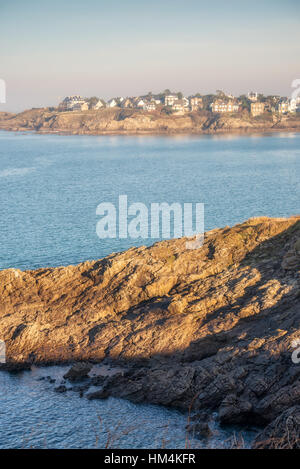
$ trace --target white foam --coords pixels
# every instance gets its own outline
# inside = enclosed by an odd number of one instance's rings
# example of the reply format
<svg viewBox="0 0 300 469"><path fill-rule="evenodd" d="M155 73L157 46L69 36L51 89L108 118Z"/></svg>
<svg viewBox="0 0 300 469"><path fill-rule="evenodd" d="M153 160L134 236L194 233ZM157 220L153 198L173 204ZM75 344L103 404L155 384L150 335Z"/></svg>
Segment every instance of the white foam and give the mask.
<svg viewBox="0 0 300 469"><path fill-rule="evenodd" d="M0 171L0 177L1 177L22 176L32 172L35 171L35 167L27 167L23 168L10 168Z"/></svg>

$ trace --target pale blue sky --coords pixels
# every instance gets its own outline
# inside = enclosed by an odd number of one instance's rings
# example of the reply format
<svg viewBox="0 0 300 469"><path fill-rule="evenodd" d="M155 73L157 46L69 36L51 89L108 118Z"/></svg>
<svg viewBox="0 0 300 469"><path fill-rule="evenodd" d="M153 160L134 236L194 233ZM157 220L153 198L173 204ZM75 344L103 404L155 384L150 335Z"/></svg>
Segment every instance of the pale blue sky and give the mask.
<svg viewBox="0 0 300 469"><path fill-rule="evenodd" d="M117 95L133 95L151 91L155 92L169 88L189 94L196 92L208 93L220 88L238 95L251 89L267 93L290 95L292 79L300 78L300 0L216 0L212 1L192 0L109 0L66 1L14 0L7 2L0 0L0 78L5 79L7 86L7 104L0 104L0 110L15 111L31 107L57 104L60 98L68 94L95 95L107 98Z"/></svg>

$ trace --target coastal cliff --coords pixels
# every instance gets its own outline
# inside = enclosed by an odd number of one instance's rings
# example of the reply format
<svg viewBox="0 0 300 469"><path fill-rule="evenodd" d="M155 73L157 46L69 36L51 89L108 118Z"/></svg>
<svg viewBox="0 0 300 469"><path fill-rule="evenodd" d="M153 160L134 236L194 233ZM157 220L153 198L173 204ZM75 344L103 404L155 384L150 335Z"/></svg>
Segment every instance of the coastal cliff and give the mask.
<svg viewBox="0 0 300 469"><path fill-rule="evenodd" d="M34 131L45 133L86 134L94 135L109 134L156 134L191 133L199 134L208 133L237 132L258 132L287 130L300 131L300 118L298 114L286 116L265 115L257 117L251 117L247 113L225 114L215 114L205 111L200 111L178 115L172 114L168 115L157 111L149 112L141 110L132 110L116 108L100 110L61 112L47 108L24 111L18 114L0 113L0 130L21 131Z"/></svg>
<svg viewBox="0 0 300 469"><path fill-rule="evenodd" d="M11 269L0 271L0 338L6 342L7 362L41 364L85 361L90 363L107 362L123 365L125 372L104 378L94 378L92 384L100 387L92 397L120 396L136 402L144 401L187 409L192 406L198 412L199 422L203 411L217 410L222 423L251 423L264 425L289 415L289 409L300 404L300 364L295 358L300 335L300 216L286 219L255 218L230 228L216 229L206 233L203 248L187 251L185 238L160 242L150 247L133 248L123 253L112 254L106 258L73 266L25 271Z"/></svg>

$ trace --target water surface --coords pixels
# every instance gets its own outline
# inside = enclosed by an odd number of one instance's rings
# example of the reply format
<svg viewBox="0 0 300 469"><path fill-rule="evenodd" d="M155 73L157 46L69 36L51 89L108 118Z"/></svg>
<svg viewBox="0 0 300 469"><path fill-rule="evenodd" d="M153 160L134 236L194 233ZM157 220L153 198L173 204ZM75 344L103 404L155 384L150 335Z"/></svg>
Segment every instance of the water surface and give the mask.
<svg viewBox="0 0 300 469"><path fill-rule="evenodd" d="M14 267L22 269L73 264L89 259L97 259L114 252L122 251L133 245L153 244L154 239L118 239L100 240L96 234L96 225L99 218L96 214L96 206L102 202L111 202L117 205L119 195L127 194L129 203L142 202L149 206L154 202L205 203L205 230L231 225L254 216L287 216L300 212L300 134L287 133L264 136L182 136L177 138L160 136L70 136L26 134L1 131L0 136L0 269Z"/></svg>
<svg viewBox="0 0 300 469"><path fill-rule="evenodd" d="M32 372L27 371L17 374L9 374L5 372L0 372L0 448L106 448L185 448L187 435L185 429L187 422L187 415L175 410L153 405L136 405L127 401L113 398L89 401L85 398L80 398L77 393L69 391L63 394L56 393L54 389L55 385L46 380L39 380L43 376L50 376L59 382L62 376L67 370L63 367L50 367L48 368L34 368ZM214 436L209 442L188 438L188 445L194 448L210 445L212 447L223 447L234 434L239 435L239 430L234 427L226 430L219 428L216 422L212 422ZM254 432L242 432L247 446L253 437Z"/></svg>

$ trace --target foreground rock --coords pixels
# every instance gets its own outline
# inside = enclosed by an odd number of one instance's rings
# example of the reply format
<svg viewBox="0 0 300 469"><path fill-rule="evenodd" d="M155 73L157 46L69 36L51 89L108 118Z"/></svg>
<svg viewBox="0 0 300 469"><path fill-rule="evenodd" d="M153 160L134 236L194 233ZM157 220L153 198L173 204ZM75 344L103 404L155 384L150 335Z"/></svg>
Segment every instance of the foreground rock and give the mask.
<svg viewBox="0 0 300 469"><path fill-rule="evenodd" d="M300 217L286 219L256 218L231 228L217 229L207 233L203 248L188 251L185 239L160 242L149 248L141 247L118 254L113 254L99 261L64 267L22 272L13 268L0 272L0 338L6 342L7 359L17 362L48 363L76 361L93 363L102 361L121 364L125 371L107 376L92 376L90 372L84 387L78 388L84 394L92 386L90 398L103 398L109 395L124 397L136 402L145 401L197 411L217 410L222 423L254 424L267 425L290 408L300 404L300 362L293 359L300 335L300 254L299 250L300 230ZM205 433L205 425L198 430Z"/></svg>
<svg viewBox="0 0 300 469"><path fill-rule="evenodd" d="M0 371L6 371L12 373L18 373L23 371L27 371L31 370L31 363L21 362L10 362L8 363L0 363Z"/></svg>
<svg viewBox="0 0 300 469"><path fill-rule="evenodd" d="M69 380L72 381L78 381L88 376L88 374L92 368L92 365L88 363L75 363L70 369L64 376L64 378Z"/></svg>

